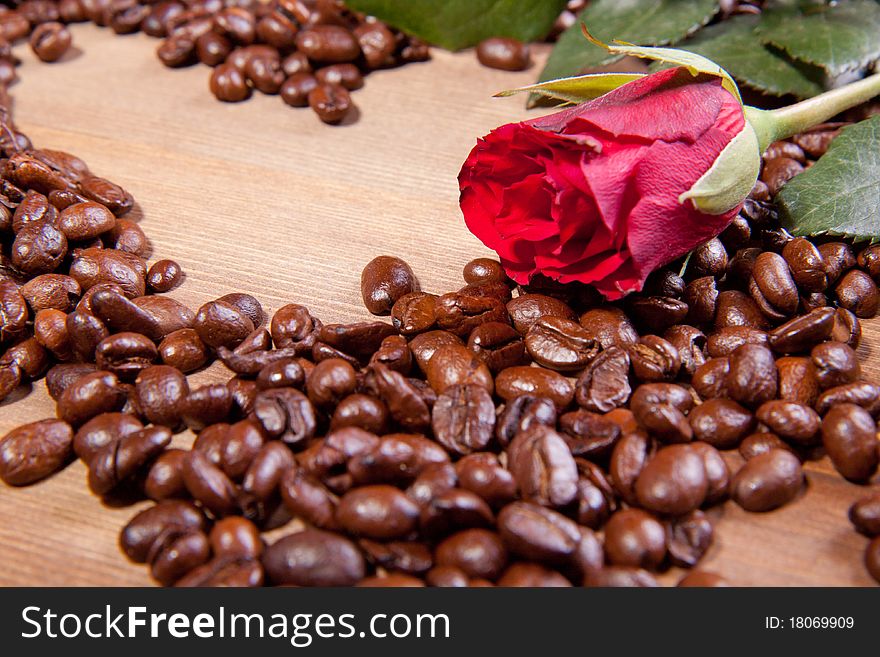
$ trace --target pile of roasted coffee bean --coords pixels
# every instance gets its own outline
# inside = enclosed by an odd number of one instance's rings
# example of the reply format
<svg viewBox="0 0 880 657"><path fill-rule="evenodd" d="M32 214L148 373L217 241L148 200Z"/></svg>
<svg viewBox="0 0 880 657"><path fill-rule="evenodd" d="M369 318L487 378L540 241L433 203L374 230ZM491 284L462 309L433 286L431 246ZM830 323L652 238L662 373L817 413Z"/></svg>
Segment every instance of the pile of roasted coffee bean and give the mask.
<svg viewBox="0 0 880 657"><path fill-rule="evenodd" d="M363 76L371 71L429 59L428 46L372 18L350 11L339 0L142 0L22 0L12 9L0 5L0 48L30 34L30 44L39 58L48 62L59 60L71 46L71 34L64 24L89 21L123 35L140 31L163 40L157 51L160 61L171 68L201 63L213 67L209 84L211 93L221 101L236 102L248 99L254 90L267 94L279 94L286 104L296 107L310 106L321 120L330 124L342 122L354 107L349 92L363 87Z"/></svg>
<svg viewBox="0 0 880 657"><path fill-rule="evenodd" d="M3 145L0 291L0 398L43 373L58 416L19 427L0 439L0 478L12 486L34 483L79 458L88 468L88 486L97 495L120 500L155 500L122 529L120 545L131 561L148 564L155 579L164 585L653 586L658 570L696 566L714 540L708 509L731 500L749 512L767 512L796 500L806 484L801 462L827 455L843 478L866 485L878 471L880 387L863 379L855 350L861 337L860 319L877 313L880 245L857 251L844 242L795 239L780 228L769 196L825 150L840 126L833 123L769 148L761 179L734 224L691 256L681 276L671 267L653 274L645 291L617 305L603 304L589 287L536 281L528 289L514 286L494 259L475 259L463 269L464 288L441 295L421 291L413 270L398 257L378 256L363 270L361 291L367 310L392 320L326 325L300 304L285 305L268 318L256 298L230 293L193 311L163 294L180 279L180 267L165 259L146 266L146 237L123 216L133 203L126 191L94 175L74 155L34 149L7 123ZM880 494L854 502L850 514L856 528L871 538L864 564L880 581ZM233 375L227 382L190 387L186 376L218 358ZM689 586L727 585L719 575L697 569L680 581ZM306 525L267 545L261 534L293 520ZM190 447L171 446L172 435L187 428L197 436Z"/></svg>

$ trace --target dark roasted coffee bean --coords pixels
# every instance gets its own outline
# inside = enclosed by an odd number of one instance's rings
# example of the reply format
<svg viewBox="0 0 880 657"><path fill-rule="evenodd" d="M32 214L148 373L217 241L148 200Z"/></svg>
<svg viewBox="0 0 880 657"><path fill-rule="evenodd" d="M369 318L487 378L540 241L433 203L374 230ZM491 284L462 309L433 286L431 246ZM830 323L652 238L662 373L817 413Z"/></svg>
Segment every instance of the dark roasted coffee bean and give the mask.
<svg viewBox="0 0 880 657"><path fill-rule="evenodd" d="M137 333L123 332L107 337L96 346L95 357L98 368L112 372L122 381L133 381L141 371L150 366L158 357L158 351L154 343L145 336Z"/></svg>
<svg viewBox="0 0 880 657"><path fill-rule="evenodd" d="M456 385L476 385L482 387L489 393L493 392L494 385L491 373L486 364L473 353L463 346L455 344L442 346L436 349L424 370L429 384L436 394L442 394L448 387Z"/></svg>
<svg viewBox="0 0 880 657"><path fill-rule="evenodd" d="M438 545L436 551L436 563L440 566L453 566L459 568L468 576L474 578L496 579L501 573L507 562L507 551L498 535L490 531L478 528L465 530L451 536Z"/></svg>
<svg viewBox="0 0 880 657"><path fill-rule="evenodd" d="M206 65L214 67L224 62L234 47L227 37L211 32L206 32L198 37L195 42L196 54L200 62Z"/></svg>
<svg viewBox="0 0 880 657"><path fill-rule="evenodd" d="M186 66L194 62L195 54L195 43L193 38L187 34L182 32L171 35L164 39L157 49L157 56L164 65L173 68ZM214 79L212 75L212 84Z"/></svg>
<svg viewBox="0 0 880 657"><path fill-rule="evenodd" d="M681 367L681 359L677 350L671 343L657 336L650 335L642 337L638 343L629 347L628 351L634 376L638 381L647 382L667 381L675 379Z"/></svg>
<svg viewBox="0 0 880 657"><path fill-rule="evenodd" d="M507 303L507 311L514 326L522 335L526 335L531 327L539 318L549 316L572 320L578 319L573 311L567 304L552 297L540 294L523 294Z"/></svg>
<svg viewBox="0 0 880 657"><path fill-rule="evenodd" d="M189 502L174 500L168 500L149 507L135 515L122 530L119 541L121 548L128 558L137 563L145 563L160 549L162 544L174 535L206 530L206 520L202 512ZM208 546L206 538L205 545Z"/></svg>
<svg viewBox="0 0 880 657"><path fill-rule="evenodd" d="M614 346L625 348L637 342L639 336L627 317L621 310L615 307L605 307L590 310L580 316L580 324L597 339L604 349L609 349Z"/></svg>
<svg viewBox="0 0 880 657"><path fill-rule="evenodd" d="M495 283L500 282L507 283L509 280L502 266L497 260L490 258L477 258L467 263L463 270L463 277L466 283L470 285L475 285L485 283Z"/></svg>
<svg viewBox="0 0 880 657"><path fill-rule="evenodd" d="M267 436L278 439L294 447L303 445L314 436L316 428L316 420L313 406L306 396L297 390L290 388L279 388L260 391L257 395L254 402L253 414Z"/></svg>
<svg viewBox="0 0 880 657"><path fill-rule="evenodd" d="M711 323L715 320L718 293L716 278L710 276L695 279L688 284L685 293L685 300L689 308L688 314L686 319L690 322L699 325Z"/></svg>
<svg viewBox="0 0 880 657"><path fill-rule="evenodd" d="M860 321L852 312L843 308L838 308L831 333L831 339L838 342L842 342L855 349L860 345L862 331Z"/></svg>
<svg viewBox="0 0 880 657"><path fill-rule="evenodd" d="M582 369L596 358L602 348L588 331L572 320L550 316L542 316L533 323L525 337L525 346L534 360L545 367L560 371L577 371Z"/></svg>
<svg viewBox="0 0 880 657"><path fill-rule="evenodd" d="M248 60L245 66L245 73L248 80L254 88L263 93L268 94L277 94L286 78L281 68L281 61L276 57L266 57L252 56Z"/></svg>
<svg viewBox="0 0 880 657"><path fill-rule="evenodd" d="M506 368L525 364L526 345L519 333L510 325L497 322L489 322L480 325L471 332L468 342L468 348L489 367L490 372L496 373Z"/></svg>
<svg viewBox="0 0 880 657"><path fill-rule="evenodd" d="M172 260L160 260L153 264L148 271L146 281L150 288L157 292L166 292L174 288L180 281L182 273L179 264Z"/></svg>
<svg viewBox="0 0 880 657"><path fill-rule="evenodd" d="M318 86L318 82L314 75L309 71L301 71L290 74L282 84L279 91L282 99L285 103L293 107L306 107L309 103L309 94Z"/></svg>
<svg viewBox="0 0 880 657"><path fill-rule="evenodd" d="M866 547L864 560L867 571L879 584L880 582L880 538L874 538Z"/></svg>
<svg viewBox="0 0 880 657"><path fill-rule="evenodd" d="M835 284L843 273L855 267L857 263L855 255L849 245L843 242L827 242L817 247L822 257L825 267L829 285Z"/></svg>
<svg viewBox="0 0 880 657"><path fill-rule="evenodd" d="M56 22L45 22L37 26L31 34L30 43L32 49L39 59L45 62L54 62L60 59L70 48L72 41L71 33L63 24Z"/></svg>
<svg viewBox="0 0 880 657"><path fill-rule="evenodd" d="M647 328L649 332L661 333L671 326L683 322L688 314L689 308L686 302L670 297L656 296L648 297L630 297L628 306L630 314L637 325Z"/></svg>
<svg viewBox="0 0 880 657"><path fill-rule="evenodd" d="M518 485L523 498L547 506L562 507L574 499L577 489L577 469L571 453L564 439L551 428L537 424L515 436L507 449L509 468Z"/></svg>
<svg viewBox="0 0 880 657"><path fill-rule="evenodd" d="M564 414L560 417L559 424L562 435L573 455L593 459L601 458L609 454L620 437L621 429L616 423L598 414L583 410L579 410Z"/></svg>
<svg viewBox="0 0 880 657"><path fill-rule="evenodd" d="M750 411L732 400L717 398L707 400L692 410L688 416L688 420L693 431L695 439L705 442L719 449L731 449L737 446L743 438L753 431L755 427L755 417Z"/></svg>
<svg viewBox="0 0 880 657"><path fill-rule="evenodd" d="M451 332L461 338L465 338L476 328L482 324L489 322L507 322L508 314L503 301L495 297L478 296L461 292L456 292L443 295L437 298L434 311L437 324L441 329Z"/></svg>
<svg viewBox="0 0 880 657"><path fill-rule="evenodd" d="M101 284L115 284L119 286L126 297L130 299L144 295L146 269L141 259L134 254L112 249L87 248L78 252L70 266L70 276L77 280L84 291Z"/></svg>
<svg viewBox="0 0 880 657"><path fill-rule="evenodd" d="M0 344L13 342L25 336L28 317L28 307L19 287L11 281L0 280Z"/></svg>
<svg viewBox="0 0 880 657"><path fill-rule="evenodd" d="M753 299L746 294L737 290L727 290L718 294L716 304L715 325L716 329L732 326L745 326L765 330L769 327L767 319Z"/></svg>
<svg viewBox="0 0 880 657"><path fill-rule="evenodd" d="M275 493L284 474L295 468L295 462L293 454L283 443L276 441L271 441L264 444L251 461L242 483L243 490L253 495L259 500L267 500Z"/></svg>
<svg viewBox="0 0 880 657"><path fill-rule="evenodd" d="M466 456L456 463L455 468L459 484L464 489L476 494L486 501L492 508L498 508L510 502L515 498L517 489L516 482L508 470L502 467L496 455L484 451Z"/></svg>
<svg viewBox="0 0 880 657"><path fill-rule="evenodd" d="M660 449L645 465L638 477L635 487L636 496L643 507L661 514L679 516L690 512L699 507L705 499L708 488L708 482L702 457L692 450L689 445L671 445Z"/></svg>
<svg viewBox="0 0 880 657"><path fill-rule="evenodd" d="M281 479L280 485L281 495L285 505L295 516L314 526L322 529L335 530L340 526L336 518L338 501L336 497L323 484L311 477L300 468L292 467L286 471Z"/></svg>
<svg viewBox="0 0 880 657"><path fill-rule="evenodd" d="M663 336L676 350L681 361L681 370L689 376L693 375L702 364L706 362L706 356L704 352L706 345L706 336L698 329L686 324L678 324L667 329Z"/></svg>
<svg viewBox="0 0 880 657"><path fill-rule="evenodd" d="M49 223L58 228L58 214L55 208L50 203L46 196L38 192L31 190L25 196L15 209L12 219L11 229L14 233L18 233L27 225L43 223Z"/></svg>
<svg viewBox="0 0 880 657"><path fill-rule="evenodd" d="M350 91L356 90L362 88L364 84L363 76L358 67L353 64L347 63L342 64L334 64L318 69L315 75L317 80L320 84L332 84L339 85Z"/></svg>
<svg viewBox="0 0 880 657"><path fill-rule="evenodd" d="M348 470L353 477L356 483L398 483L409 484L424 470L432 464L443 464L449 462L449 456L440 445L418 434L389 434L382 437L377 445L366 451L355 455L348 461Z"/></svg>
<svg viewBox="0 0 880 657"><path fill-rule="evenodd" d="M702 458L708 485L704 505L712 505L727 499L730 477L730 473L726 462L717 449L707 443L700 441L696 441L690 444L690 448Z"/></svg>
<svg viewBox="0 0 880 657"><path fill-rule="evenodd" d="M865 272L857 269L853 269L843 275L835 287L835 292L840 306L852 312L857 318L871 318L875 316L880 306L880 292L874 280Z"/></svg>
<svg viewBox="0 0 880 657"><path fill-rule="evenodd" d="M577 403L584 408L596 412L607 412L626 403L631 393L628 375L630 366L630 356L624 349L614 346L609 346L604 349L588 366L580 376L576 385L576 395Z"/></svg>
<svg viewBox="0 0 880 657"><path fill-rule="evenodd" d="M139 470L162 452L171 441L171 431L165 427L154 426L121 437L116 442L107 445L95 452L88 463L89 469L88 481L90 490L97 495L105 495L136 474Z"/></svg>
<svg viewBox="0 0 880 657"><path fill-rule="evenodd" d="M779 400L764 402L757 410L756 415L759 421L768 427L771 432L792 443L807 446L817 444L819 439L820 418L816 412L811 408L796 402Z"/></svg>
<svg viewBox="0 0 880 657"><path fill-rule="evenodd" d="M357 427L375 433L383 433L387 430L389 422L389 410L383 401L371 396L360 394L352 394L340 401L333 413L330 426L334 430L346 427Z"/></svg>
<svg viewBox="0 0 880 657"><path fill-rule="evenodd" d="M703 512L696 510L691 513L670 522L667 526L667 548L670 560L673 564L681 567L692 568L699 562L712 544L714 531L711 523Z"/></svg>
<svg viewBox="0 0 880 657"><path fill-rule="evenodd" d="M828 279L821 253L809 240L800 237L794 239L787 243L783 250L782 255L789 267L796 283L801 290L809 292L822 292L828 287Z"/></svg>
<svg viewBox="0 0 880 657"><path fill-rule="evenodd" d="M66 325L66 314L59 310L47 309L38 311L34 319L34 338L42 347L50 352L59 361L68 361L73 359L73 349Z"/></svg>
<svg viewBox="0 0 880 657"><path fill-rule="evenodd" d="M426 583L430 586L434 587L455 588L465 588L469 586L469 580L465 572L454 566L437 566L430 569L426 574Z"/></svg>
<svg viewBox="0 0 880 657"><path fill-rule="evenodd" d="M86 374L78 378L66 387L58 398L56 412L59 418L74 426L79 426L93 417L102 413L116 411L122 408L126 400L126 391L120 384L116 376L109 372L103 371L97 371L90 374Z"/></svg>
<svg viewBox="0 0 880 657"><path fill-rule="evenodd" d="M733 353L736 349L744 344L753 344L765 346L769 344L768 334L764 331L746 326L732 326L722 328L710 334L707 343L707 352L710 357L715 358L728 356Z"/></svg>
<svg viewBox="0 0 880 657"><path fill-rule="evenodd" d="M183 401L188 394L189 390L186 378L179 370L167 365L154 365L142 370L135 380L135 391L138 407L143 417L153 423L165 426L173 429L179 426L181 422L181 413Z"/></svg>
<svg viewBox="0 0 880 657"><path fill-rule="evenodd" d="M191 390L180 403L180 410L181 418L187 426L195 431L199 431L205 427L226 420L231 412L233 403L232 394L224 384L212 384Z"/></svg>
<svg viewBox="0 0 880 657"><path fill-rule="evenodd" d="M768 452L773 449L779 449L790 452L797 456L797 454L791 446L773 433L765 432L759 432L747 436L740 444L738 450L740 454L745 460L749 460L761 454Z"/></svg>
<svg viewBox="0 0 880 657"><path fill-rule="evenodd" d="M391 256L378 256L366 265L361 276L361 287L362 297L367 310L376 315L385 315L390 313L393 306L401 297L407 294L419 291L419 286L414 274L408 264L399 258Z"/></svg>
<svg viewBox="0 0 880 657"><path fill-rule="evenodd" d="M880 454L878 450L877 427L871 415L859 405L843 403L832 407L825 416L821 425L822 442L836 469L847 479L858 482L867 481L877 471Z"/></svg>
<svg viewBox="0 0 880 657"><path fill-rule="evenodd" d="M20 294L27 302L34 314L45 309L55 309L67 312L74 307L81 293L81 288L75 280L68 276L57 274L43 274L32 279L20 288ZM13 319L10 324L15 323Z"/></svg>
<svg viewBox="0 0 880 657"><path fill-rule="evenodd" d="M235 347L254 330L254 325L250 318L237 308L222 301L212 301L202 306L196 314L193 327L205 345L213 347Z"/></svg>
<svg viewBox="0 0 880 657"><path fill-rule="evenodd" d="M848 512L848 517L856 529L867 536L872 537L880 535L880 495L875 494L871 496L863 498L853 503Z"/></svg>
<svg viewBox="0 0 880 657"><path fill-rule="evenodd" d="M825 391L817 398L815 406L820 415L824 415L837 404L849 403L858 405L867 410L875 418L880 412L880 386L863 381L853 383L847 384L830 388Z"/></svg>
<svg viewBox="0 0 880 657"><path fill-rule="evenodd" d="M14 266L23 272L32 275L49 273L55 270L60 264L67 252L67 240L62 232L53 225L47 222L39 222L26 225L17 233L12 244L11 259ZM71 265L71 274L75 279L74 265Z"/></svg>
<svg viewBox="0 0 880 657"><path fill-rule="evenodd" d="M833 328L836 315L836 311L831 308L819 308L806 315L795 318L771 331L769 335L770 346L779 353L795 353L808 350L829 337Z"/></svg>
<svg viewBox="0 0 880 657"><path fill-rule="evenodd" d="M51 419L31 423L20 426L6 434L0 441L0 477L7 485L20 486L30 484L46 477L61 469L70 460L73 432L69 424L60 420Z"/></svg>
<svg viewBox="0 0 880 657"><path fill-rule="evenodd" d="M270 326L270 332L274 343L277 348L295 347L299 355L310 354L317 337L317 333L322 326L321 322L312 316L304 305L290 304L279 309L273 317Z"/></svg>
<svg viewBox="0 0 880 657"><path fill-rule="evenodd" d="M447 345L463 345L462 340L454 334L447 331L433 330L415 336L410 343L410 348L418 365L424 373L435 352L439 347Z"/></svg>
<svg viewBox="0 0 880 657"><path fill-rule="evenodd" d="M46 375L46 386L50 396L57 401L63 391L72 383L81 376L95 372L96 368L93 364L85 363L77 363L73 364L58 364L49 369Z"/></svg>
<svg viewBox="0 0 880 657"><path fill-rule="evenodd" d="M500 372L495 382L496 394L507 402L521 395L532 395L549 399L556 405L557 409L563 409L570 405L575 393L575 387L570 380L558 373L542 368L523 366L516 366L504 370Z"/></svg>
<svg viewBox="0 0 880 657"><path fill-rule="evenodd" d="M314 25L313 27L300 31L296 36L296 43L297 49L307 55L311 60L326 63L337 63L350 62L356 59L360 53L360 46L352 33L343 27L332 25Z"/></svg>
<svg viewBox="0 0 880 657"><path fill-rule="evenodd" d="M786 156L779 156L766 160L762 171L761 178L768 186L771 196L775 196L786 182L805 169L803 165L798 161Z"/></svg>
<svg viewBox="0 0 880 657"><path fill-rule="evenodd" d="M368 362L373 353L378 349L385 338L396 334L394 327L383 322L364 322L349 324L329 324L320 328L317 337L318 342L324 343L344 354L359 359L363 362Z"/></svg>
<svg viewBox="0 0 880 657"><path fill-rule="evenodd" d="M392 419L405 431L424 432L430 425L430 409L421 391L407 378L383 365L377 364L371 366L367 373L366 384L371 391L384 402Z"/></svg>
<svg viewBox="0 0 880 657"><path fill-rule="evenodd" d="M635 492L635 484L638 477L651 455L653 446L646 435L638 433L630 433L623 436L614 447L610 461L609 475L616 491L624 500L633 505L638 504Z"/></svg>
<svg viewBox="0 0 880 657"><path fill-rule="evenodd" d="M213 69L210 79L210 91L217 99L226 102L240 102L250 98L251 89L243 72L229 63L221 63ZM166 44L176 37L172 37L165 42Z"/></svg>
<svg viewBox="0 0 880 657"><path fill-rule="evenodd" d="M349 114L353 107L349 91L344 87L338 84L319 84L308 93L308 104L323 123L334 124L340 123Z"/></svg>
<svg viewBox="0 0 880 657"><path fill-rule="evenodd" d="M420 574L429 570L433 564L431 552L424 544L416 542L394 541L383 543L361 538L359 545L364 552L366 557L370 562L391 572L400 572L416 574Z"/></svg>
<svg viewBox="0 0 880 657"><path fill-rule="evenodd" d="M699 246L692 252L687 271L689 277L698 278L708 276L719 278L723 276L728 266L728 255L721 240L716 237Z"/></svg>
<svg viewBox="0 0 880 657"><path fill-rule="evenodd" d="M605 528L605 552L608 562L613 565L655 569L662 563L666 556L666 535L663 525L649 514L642 510L633 508L621 510L612 515Z"/></svg>
<svg viewBox="0 0 880 657"><path fill-rule="evenodd" d="M446 448L456 454L463 455L483 449L492 438L495 424L495 408L490 395L484 388L476 385L454 385L447 388L438 398L432 410L432 424L435 437Z"/></svg>
<svg viewBox="0 0 880 657"><path fill-rule="evenodd" d="M163 362L185 373L195 371L207 363L209 356L208 349L194 329L187 328L175 331L169 334L163 339L158 348L159 353Z"/></svg>
<svg viewBox="0 0 880 657"><path fill-rule="evenodd" d="M731 482L731 497L745 510L755 512L769 511L788 503L795 498L803 485L804 477L800 462L797 457L785 450L773 449L749 459L734 476Z"/></svg>
<svg viewBox="0 0 880 657"><path fill-rule="evenodd" d="M747 407L754 408L765 402L775 398L778 390L778 373L772 352L765 346L746 344L736 349L729 357L729 370L724 383L725 390L731 398Z"/></svg>
<svg viewBox="0 0 880 657"><path fill-rule="evenodd" d="M275 584L285 584L299 586L351 586L363 579L365 572L365 565L363 557L355 544L338 534L315 529L307 529L296 533L287 535L265 549L262 560L268 579Z"/></svg>
<svg viewBox="0 0 880 657"><path fill-rule="evenodd" d="M396 300L391 310L392 322L394 327L403 335L413 335L427 331L434 326L436 318L435 311L436 295L420 292L413 292L404 295Z"/></svg>
<svg viewBox="0 0 880 657"><path fill-rule="evenodd" d="M481 41L477 46L476 51L477 57L481 64L487 67L497 69L509 71L522 71L529 67L531 60L529 46L513 38L501 37L493 37Z"/></svg>
<svg viewBox="0 0 880 657"><path fill-rule="evenodd" d="M181 472L184 483L189 493L216 517L221 517L235 513L238 509L237 493L234 484L221 469L210 461L206 455L199 451L193 449L182 462Z"/></svg>
<svg viewBox="0 0 880 657"><path fill-rule="evenodd" d="M183 460L186 456L187 452L181 449L166 449L152 463L144 481L144 493L151 499L158 501L185 497L187 493L182 477L181 470Z"/></svg>
<svg viewBox="0 0 880 657"><path fill-rule="evenodd" d="M777 360L777 365L779 380L778 395L780 399L802 404L812 407L815 403L820 390L814 366L809 358L801 357L784 357Z"/></svg>
<svg viewBox="0 0 880 657"><path fill-rule="evenodd" d="M631 409L640 426L647 430L651 435L664 442L671 443L682 443L692 441L693 431L684 414L693 406L693 399L685 389L673 384L644 384L635 390L631 402Z"/></svg>
<svg viewBox="0 0 880 657"><path fill-rule="evenodd" d="M696 392L702 400L726 396L726 378L729 371L729 357L723 357L721 358L712 358L708 360L702 365L698 367L693 376L691 382Z"/></svg>
<svg viewBox="0 0 880 657"><path fill-rule="evenodd" d="M559 564L564 564L573 557L581 540L580 532L576 523L561 514L538 505L527 502L516 501L503 508L498 517L498 530L507 548L513 553L522 558Z"/></svg>
<svg viewBox="0 0 880 657"><path fill-rule="evenodd" d="M526 394L515 396L508 400L498 419L496 426L496 435L499 442L503 447L507 446L517 434L539 424L553 428L555 424L557 415L554 401L548 398Z"/></svg>
<svg viewBox="0 0 880 657"><path fill-rule="evenodd" d="M388 485L373 485L356 488L347 493L340 499L336 514L336 518L340 526L352 535L381 540L390 540L405 537L415 529L419 516L419 507L398 489Z"/></svg>
<svg viewBox="0 0 880 657"><path fill-rule="evenodd" d="M861 374L861 368L855 351L843 343L833 342L825 342L814 347L810 354L820 388L824 390L829 388L843 385L857 381Z"/></svg>

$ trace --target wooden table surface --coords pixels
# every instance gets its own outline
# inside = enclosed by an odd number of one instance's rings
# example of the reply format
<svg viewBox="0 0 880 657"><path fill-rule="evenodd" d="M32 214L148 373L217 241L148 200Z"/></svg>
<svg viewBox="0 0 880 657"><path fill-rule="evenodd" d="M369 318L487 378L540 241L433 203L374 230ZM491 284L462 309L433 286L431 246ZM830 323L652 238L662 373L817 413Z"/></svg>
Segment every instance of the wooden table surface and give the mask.
<svg viewBox="0 0 880 657"><path fill-rule="evenodd" d="M95 172L125 186L140 204L133 211L152 241L153 258L174 257L184 268L187 280L171 295L194 308L224 293L238 290L256 295L269 313L289 302L304 303L327 322L367 320L358 291L362 266L378 254L396 254L410 263L427 291L446 291L461 286L461 266L474 257L490 254L465 228L457 204L457 172L476 137L505 122L527 116L521 99L493 100L492 92L530 82L536 71L512 74L482 68L470 52L453 55L435 49L432 62L374 74L354 97L362 112L352 126L324 127L310 111L288 109L278 98L259 95L242 104L221 104L209 96L207 67L169 71L153 55L158 41L139 35L121 37L87 24L72 27L77 52L62 63L47 65L37 62L27 47L18 46L20 82L13 87L16 121L38 146L64 149L83 157ZM871 585L861 561L866 539L854 532L845 518L847 507L866 490L841 480L825 460L808 465L808 490L796 503L768 514L749 514L730 503L717 513L716 541L703 563L738 585ZM20 490L0 486L0 585L150 585L146 567L128 563L117 547L118 531L140 507L110 508L87 491L84 468L78 461L48 480ZM54 405L40 381L31 392L0 404L0 435L22 423L53 416ZM873 381L880 379L880 321L866 323L862 360ZM222 379L224 368L215 366L190 378L195 384ZM177 444L188 444L193 436L187 432L174 438ZM672 583L680 574L672 571L661 578Z"/></svg>

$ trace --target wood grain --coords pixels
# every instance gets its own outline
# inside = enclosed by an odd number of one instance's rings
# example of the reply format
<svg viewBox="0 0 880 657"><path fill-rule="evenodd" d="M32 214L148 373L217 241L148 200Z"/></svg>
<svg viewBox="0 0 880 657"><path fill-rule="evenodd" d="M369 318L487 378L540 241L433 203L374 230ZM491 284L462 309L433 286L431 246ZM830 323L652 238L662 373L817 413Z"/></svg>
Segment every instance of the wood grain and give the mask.
<svg viewBox="0 0 880 657"><path fill-rule="evenodd" d="M154 257L175 257L186 271L186 282L171 295L194 308L230 290L255 294L270 312L287 302L302 302L327 321L353 321L369 317L360 302L358 284L361 267L378 253L396 254L411 263L426 290L443 291L461 286L461 268L469 259L489 253L465 230L457 205L456 173L476 138L499 124L527 116L520 99L494 100L494 91L530 82L534 71L511 75L478 67L472 53L450 54L436 50L432 62L374 74L354 97L363 112L353 125L332 129L320 124L310 111L289 110L277 97L258 96L240 105L219 104L208 95L206 67L169 71L153 56L157 42L140 35L121 37L89 25L73 26L77 55L57 65L39 64L26 47L19 47L21 82L14 87L17 121L38 145L68 150L84 158L97 173L125 185L140 203L134 212L152 240ZM847 506L866 490L844 482L825 462L808 465L809 490L794 504L769 514L747 514L730 503L719 513L716 543L703 564L740 585L870 585L861 562L865 539L853 532L846 519ZM128 564L117 548L118 531L139 507L109 508L87 492L84 467L77 462L46 482L23 489L0 488L0 585L150 585L146 567ZM21 423L53 415L53 404L39 382L30 393L0 405L0 435ZM864 368L877 381L880 363L876 346L861 349ZM191 377L195 383L221 379L223 368L215 367ZM880 323L865 325L865 343L880 345ZM175 441L186 445L193 436L181 433ZM668 573L663 579L673 582L680 574Z"/></svg>

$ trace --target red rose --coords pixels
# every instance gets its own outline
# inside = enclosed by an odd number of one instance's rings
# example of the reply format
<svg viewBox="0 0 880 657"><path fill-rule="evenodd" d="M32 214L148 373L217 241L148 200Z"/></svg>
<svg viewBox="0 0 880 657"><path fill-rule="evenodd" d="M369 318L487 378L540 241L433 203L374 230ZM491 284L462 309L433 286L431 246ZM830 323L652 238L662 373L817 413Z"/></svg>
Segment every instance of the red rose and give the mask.
<svg viewBox="0 0 880 657"><path fill-rule="evenodd" d="M592 101L541 118L500 127L478 142L460 172L461 206L469 230L498 254L508 274L518 283L527 283L537 272L564 283L578 281L595 286L609 301L642 289L647 275L721 232L737 214L745 195L737 191L717 215L698 210L692 198L683 198L711 168L727 145L747 127L740 101L722 87L720 77L694 76L678 67L649 75L620 87ZM756 175L758 162L749 163Z"/></svg>

